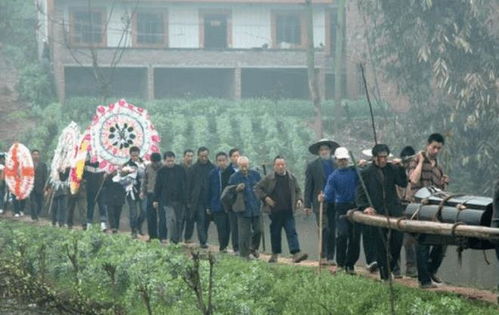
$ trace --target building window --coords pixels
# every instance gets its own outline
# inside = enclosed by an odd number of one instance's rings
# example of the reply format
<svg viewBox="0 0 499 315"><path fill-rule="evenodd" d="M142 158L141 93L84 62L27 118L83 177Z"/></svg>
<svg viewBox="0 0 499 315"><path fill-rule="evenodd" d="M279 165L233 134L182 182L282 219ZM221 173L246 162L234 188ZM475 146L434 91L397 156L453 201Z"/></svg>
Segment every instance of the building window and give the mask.
<svg viewBox="0 0 499 315"><path fill-rule="evenodd" d="M302 15L299 13L279 13L274 15L274 47L283 49L290 48L296 48L304 46L304 21Z"/></svg>
<svg viewBox="0 0 499 315"><path fill-rule="evenodd" d="M229 14L225 13L203 13L201 23L201 46L206 49L225 49L231 46L230 39L230 23Z"/></svg>
<svg viewBox="0 0 499 315"><path fill-rule="evenodd" d="M166 31L165 14L162 12L137 12L136 16L135 39L135 44L139 46L163 46L167 44L166 35Z"/></svg>
<svg viewBox="0 0 499 315"><path fill-rule="evenodd" d="M73 44L80 45L85 45L100 46L104 45L105 41L104 22L104 10L78 10L72 12L72 35L71 39Z"/></svg>

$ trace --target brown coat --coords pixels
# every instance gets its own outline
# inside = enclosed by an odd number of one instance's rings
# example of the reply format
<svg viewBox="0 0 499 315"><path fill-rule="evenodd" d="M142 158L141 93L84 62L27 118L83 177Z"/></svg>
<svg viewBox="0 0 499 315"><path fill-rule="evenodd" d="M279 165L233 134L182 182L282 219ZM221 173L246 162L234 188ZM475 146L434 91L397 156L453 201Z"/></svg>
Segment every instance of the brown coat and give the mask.
<svg viewBox="0 0 499 315"><path fill-rule="evenodd" d="M149 194L153 194L155 191L155 186L157 174L162 165L155 165L151 163L146 166L143 181L141 187L141 192L145 195Z"/></svg>
<svg viewBox="0 0 499 315"><path fill-rule="evenodd" d="M255 192L258 198L260 198L263 202L262 211L269 213L271 212L271 207L265 203L264 199L272 194L275 188L276 184L275 172L271 172L262 179L255 187ZM289 181L291 196L291 203L293 208L293 212L295 212L298 199L303 201L302 191L295 176L291 172L287 171L289 177Z"/></svg>

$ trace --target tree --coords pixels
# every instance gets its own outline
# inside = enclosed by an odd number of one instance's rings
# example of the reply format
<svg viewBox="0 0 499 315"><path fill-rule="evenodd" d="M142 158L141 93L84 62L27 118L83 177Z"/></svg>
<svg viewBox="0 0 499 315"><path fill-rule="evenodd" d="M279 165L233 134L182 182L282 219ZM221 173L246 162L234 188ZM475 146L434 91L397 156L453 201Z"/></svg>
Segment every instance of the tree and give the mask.
<svg viewBox="0 0 499 315"><path fill-rule="evenodd" d="M397 84L399 90L410 98L412 108L402 121L402 132L393 130L400 140L406 143L419 143L414 140L429 131L443 131L452 138L447 148L450 154L449 163L454 171L454 181L461 181L458 186L480 193L489 193L493 179L491 174L499 174L499 164L495 161L499 151L499 138L496 131L499 126L498 78L499 68L499 41L496 34L498 29L497 19L498 3L480 0L444 0L438 1L424 0L405 2L393 0L358 0L359 9L368 19L370 36L373 41L373 51L374 59L383 70L385 78Z"/></svg>
<svg viewBox="0 0 499 315"><path fill-rule="evenodd" d="M318 82L317 73L315 69L315 50L314 46L313 23L313 15L312 0L306 0L305 4L306 4L305 16L306 24L306 42L307 50L306 54L307 64L307 70L309 90L310 96L314 106L315 112L316 113L313 125L313 128L318 138L323 138L323 126L321 104L321 98L319 90Z"/></svg>

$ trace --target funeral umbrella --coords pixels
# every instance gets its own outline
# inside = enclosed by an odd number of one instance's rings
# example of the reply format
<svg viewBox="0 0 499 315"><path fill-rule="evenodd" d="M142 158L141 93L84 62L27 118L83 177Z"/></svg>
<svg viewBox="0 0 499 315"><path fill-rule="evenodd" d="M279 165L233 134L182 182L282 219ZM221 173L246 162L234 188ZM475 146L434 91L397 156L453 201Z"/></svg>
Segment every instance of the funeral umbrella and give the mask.
<svg viewBox="0 0 499 315"><path fill-rule="evenodd" d="M129 149L134 146L140 148L140 154L144 159L149 160L152 153L159 152L159 146L160 138L150 119L146 110L128 103L123 99L115 103L108 106L99 106L93 119L90 130L90 150L93 161L99 162L99 167L109 173L115 170L117 166L122 165L129 160Z"/></svg>

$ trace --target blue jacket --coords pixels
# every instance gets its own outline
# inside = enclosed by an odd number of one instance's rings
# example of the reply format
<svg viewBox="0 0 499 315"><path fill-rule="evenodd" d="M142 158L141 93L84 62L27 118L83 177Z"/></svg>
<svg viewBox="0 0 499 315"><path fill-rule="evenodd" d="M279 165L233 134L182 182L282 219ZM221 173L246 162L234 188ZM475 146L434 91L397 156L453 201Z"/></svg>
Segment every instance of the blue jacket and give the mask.
<svg viewBox="0 0 499 315"><path fill-rule="evenodd" d="M330 203L351 203L355 202L355 197L358 181L358 177L356 172L354 168L350 167L343 169L337 169L328 177L324 193L325 195L325 200Z"/></svg>
<svg viewBox="0 0 499 315"><path fill-rule="evenodd" d="M214 213L225 211L222 205L220 198L223 191L228 184L230 176L234 173L234 169L230 167L227 168L223 171L218 167L212 170L211 170L208 176L209 190L209 204L210 210Z"/></svg>
<svg viewBox="0 0 499 315"><path fill-rule="evenodd" d="M261 203L259 198L256 195L254 189L257 183L261 180L261 176L258 172L253 170L249 170L248 176L244 176L241 171L232 174L229 180L229 185L237 185L243 183L245 184L244 194L244 198L246 210L238 214L244 217L252 217L259 216L260 214Z"/></svg>

